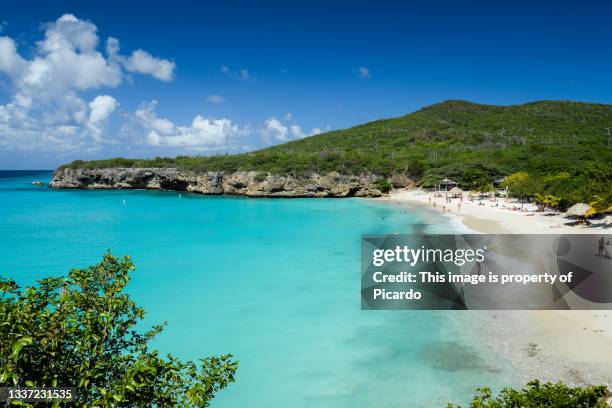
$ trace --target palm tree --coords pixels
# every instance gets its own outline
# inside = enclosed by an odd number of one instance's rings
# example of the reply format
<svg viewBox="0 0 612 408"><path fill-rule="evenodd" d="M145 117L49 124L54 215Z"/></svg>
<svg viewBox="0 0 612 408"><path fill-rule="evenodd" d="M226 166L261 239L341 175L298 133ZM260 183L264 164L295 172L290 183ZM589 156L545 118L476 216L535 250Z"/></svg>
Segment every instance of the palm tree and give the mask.
<svg viewBox="0 0 612 408"><path fill-rule="evenodd" d="M560 203L560 198L551 194L546 194L534 193L534 199L540 208L541 211L544 211L548 207L555 208Z"/></svg>
<svg viewBox="0 0 612 408"><path fill-rule="evenodd" d="M612 212L612 189L609 190L601 194L596 195L593 200L588 204L592 207L587 215L588 217L592 216L596 214L601 214L605 213Z"/></svg>

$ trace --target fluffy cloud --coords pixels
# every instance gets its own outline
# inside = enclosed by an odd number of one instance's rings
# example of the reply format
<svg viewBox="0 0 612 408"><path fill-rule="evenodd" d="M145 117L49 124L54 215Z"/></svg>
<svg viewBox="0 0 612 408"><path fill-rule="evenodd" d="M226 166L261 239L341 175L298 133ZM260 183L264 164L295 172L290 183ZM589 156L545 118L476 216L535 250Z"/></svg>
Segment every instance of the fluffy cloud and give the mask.
<svg viewBox="0 0 612 408"><path fill-rule="evenodd" d="M146 142L152 146L185 147L194 147L203 150L217 149L221 148L228 147L233 139L246 133L247 129L241 129L229 119L221 119L205 118L198 114L189 126L178 126L168 119L158 117L156 111L157 101L153 101L149 103L141 105L135 115L140 125L146 132Z"/></svg>
<svg viewBox="0 0 612 408"><path fill-rule="evenodd" d="M90 111L88 123L88 128L91 132L91 135L96 141L101 142L100 138L103 128L111 114L118 108L119 104L114 98L108 95L99 95L88 104Z"/></svg>
<svg viewBox="0 0 612 408"><path fill-rule="evenodd" d="M315 135L322 133L321 129L319 128L313 128L309 134L304 133L299 125L293 125L290 126L291 132L293 137L299 139Z"/></svg>
<svg viewBox="0 0 612 408"><path fill-rule="evenodd" d="M115 87L120 84L122 79L120 67L105 58L96 48L98 44L97 28L94 24L81 20L70 14L66 14L53 23L48 24L45 34L45 38L37 43L36 56L31 60L27 62L27 67L18 80L19 91L37 95L37 97L51 97L73 90L82 91L99 88L104 86Z"/></svg>
<svg viewBox="0 0 612 408"><path fill-rule="evenodd" d="M172 61L154 58L144 50L136 50L129 56L120 56L119 51L119 41L113 38L108 38L105 57L98 49L99 39L96 26L92 23L78 18L71 14L65 14L55 21L44 25L44 38L36 43L32 57L28 60L20 55L13 39L9 37L0 37L0 75L8 77L11 96L10 102L0 106L0 144L6 148L52 150L81 149L95 149L99 144L107 142L102 137L102 130L112 114L119 106L117 101L109 95L99 95L87 104L79 93L105 88L113 88L120 85L127 72L147 74L164 81L172 80L175 65Z"/></svg>
<svg viewBox="0 0 612 408"><path fill-rule="evenodd" d="M269 142L273 141L284 142L289 139L289 131L288 127L283 124L279 120L274 117L265 120L265 126L263 131L264 137Z"/></svg>
<svg viewBox="0 0 612 408"><path fill-rule="evenodd" d="M262 133L264 139L267 143L280 142L285 142L294 139L300 139L321 133L321 128L315 128L309 133L305 133L298 124L285 125L285 124L275 117L271 117L265 121ZM292 115L290 114L285 115L285 121L292 121Z"/></svg>
<svg viewBox="0 0 612 408"><path fill-rule="evenodd" d="M0 105L0 150L7 152L20 151L36 151L49 157L87 157L88 152L99 156L137 151L140 155L174 152L182 154L197 151L241 150L260 146L263 140L272 143L283 142L319 133L319 128L308 133L302 130L290 113L279 119L272 117L257 126L240 126L227 118L214 118L198 115L185 124L179 124L156 113L157 102L144 103L134 112L120 111L120 103L107 91L119 86L134 74L145 74L162 81L173 80L176 66L172 60L159 58L141 49L122 55L119 40L110 36L102 48L96 25L66 13L55 21L43 26L43 37L25 54L21 54L13 38L0 35L0 79L6 86L1 89L9 94L8 102ZM221 72L240 81L253 80L247 68L235 71L224 65ZM206 100L217 105L225 100L220 95L209 95Z"/></svg>
<svg viewBox="0 0 612 408"><path fill-rule="evenodd" d="M14 78L18 77L23 72L27 66L26 62L17 52L15 42L10 37L0 37L0 72L6 73L9 77Z"/></svg>
<svg viewBox="0 0 612 408"><path fill-rule="evenodd" d="M174 70L176 66L175 62L167 59L161 59L154 57L149 53L141 49L133 51L131 55L127 56L120 55L120 45L119 40L113 37L108 37L106 45L106 49L109 60L122 65L126 71L150 75L159 80L166 81L172 81L174 77Z"/></svg>
<svg viewBox="0 0 612 408"><path fill-rule="evenodd" d="M164 59L157 59L147 52L139 49L133 52L130 56L125 59L124 66L128 71L151 75L155 78L164 81L171 81L173 78L173 74L175 66L174 62Z"/></svg>
<svg viewBox="0 0 612 408"><path fill-rule="evenodd" d="M89 122L94 125L104 121L116 110L119 104L113 97L106 95L98 95L93 101L89 103L90 115Z"/></svg>
<svg viewBox="0 0 612 408"><path fill-rule="evenodd" d="M298 125L291 125L291 131L294 137L299 138L303 138L307 136L302 130L300 126Z"/></svg>

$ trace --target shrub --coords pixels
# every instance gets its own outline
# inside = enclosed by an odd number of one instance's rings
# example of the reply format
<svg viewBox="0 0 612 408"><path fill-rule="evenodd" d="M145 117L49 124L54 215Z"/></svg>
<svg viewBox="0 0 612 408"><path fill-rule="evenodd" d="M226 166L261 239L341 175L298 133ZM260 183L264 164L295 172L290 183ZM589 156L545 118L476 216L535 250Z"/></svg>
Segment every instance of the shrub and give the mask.
<svg viewBox="0 0 612 408"><path fill-rule="evenodd" d="M374 184L378 190L379 190L383 193L387 193L391 190L393 186L392 185L387 179L383 178L377 180Z"/></svg>
<svg viewBox="0 0 612 408"><path fill-rule="evenodd" d="M254 177L254 180L257 182L261 182L265 181L268 176L268 173L266 172L257 172Z"/></svg>
<svg viewBox="0 0 612 408"><path fill-rule="evenodd" d="M555 384L549 382L542 385L537 379L527 383L527 388L519 390L505 388L495 398L488 387L478 389L478 394L473 399L469 406L471 408L582 408L606 408L607 406L604 399L608 393L607 386L593 386L572 388L560 382ZM461 408L460 406L449 403L447 408Z"/></svg>
<svg viewBox="0 0 612 408"><path fill-rule="evenodd" d="M77 386L76 405L86 407L136 407L165 406L208 407L215 394L234 381L237 364L230 355L207 357L198 362L184 362L169 354L164 359L157 351L149 349L148 344L164 327L160 325L142 333L134 329L144 317L144 310L136 305L124 291L134 266L129 257L118 259L109 253L105 254L101 262L86 269L73 269L67 277L42 279L34 286L21 290L13 280L0 278L0 386L44 387L65 386Z"/></svg>

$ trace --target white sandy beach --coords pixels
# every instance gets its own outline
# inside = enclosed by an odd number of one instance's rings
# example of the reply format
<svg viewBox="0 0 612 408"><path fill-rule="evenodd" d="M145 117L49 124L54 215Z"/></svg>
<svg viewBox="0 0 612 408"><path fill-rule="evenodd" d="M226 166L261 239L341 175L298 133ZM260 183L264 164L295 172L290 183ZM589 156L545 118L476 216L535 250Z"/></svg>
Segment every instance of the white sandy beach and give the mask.
<svg viewBox="0 0 612 408"><path fill-rule="evenodd" d="M511 362L516 376L516 384L523 384L533 378L554 381L562 380L574 385L595 384L612 385L612 311L473 311L460 317L468 323L477 321L483 331L483 346ZM496 202L482 200L483 205L464 199L458 207L460 199L454 199L449 203L442 197L420 190L397 190L382 199L400 205L413 205L426 206L448 215L463 223L469 230L481 233L549 234L568 233L603 234L612 238L612 228L596 225L587 227L564 225L572 222L559 214L550 214L513 210L512 207L521 208L519 203L497 198Z"/></svg>
<svg viewBox="0 0 612 408"><path fill-rule="evenodd" d="M482 205L477 201L471 202L465 198L462 202L457 198L452 199L450 204L446 202L444 197L434 197L434 194L419 189L417 190L396 190L382 199L400 203L407 203L423 205L441 212L445 208L445 214L457 216L470 229L484 233L513 233L517 234L570 233L574 234L581 233L589 234L596 233L607 233L612 234L612 228L606 229L602 226L593 225L589 227L564 225L573 221L565 218L561 214L514 210L510 208L533 210L535 206L527 204L523 206L514 200L506 201L502 198L498 198L495 202L485 199L481 201Z"/></svg>

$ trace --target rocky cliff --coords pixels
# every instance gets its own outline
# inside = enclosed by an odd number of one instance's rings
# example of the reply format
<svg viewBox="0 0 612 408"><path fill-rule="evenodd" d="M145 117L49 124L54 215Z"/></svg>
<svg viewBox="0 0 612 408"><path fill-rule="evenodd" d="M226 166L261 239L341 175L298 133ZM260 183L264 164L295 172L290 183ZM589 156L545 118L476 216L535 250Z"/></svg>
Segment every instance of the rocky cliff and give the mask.
<svg viewBox="0 0 612 408"><path fill-rule="evenodd" d="M381 191L374 185L381 177L371 174L357 175L344 175L334 172L322 175L314 174L308 176L296 177L288 175L276 175L259 172L199 172L180 170L172 168L99 168L95 169L61 168L54 172L50 186L54 188L98 189L161 189L190 192L213 195L225 194L232 195L243 195L253 197L380 197ZM406 178L395 176L390 180L396 187L409 185L413 182Z"/></svg>

